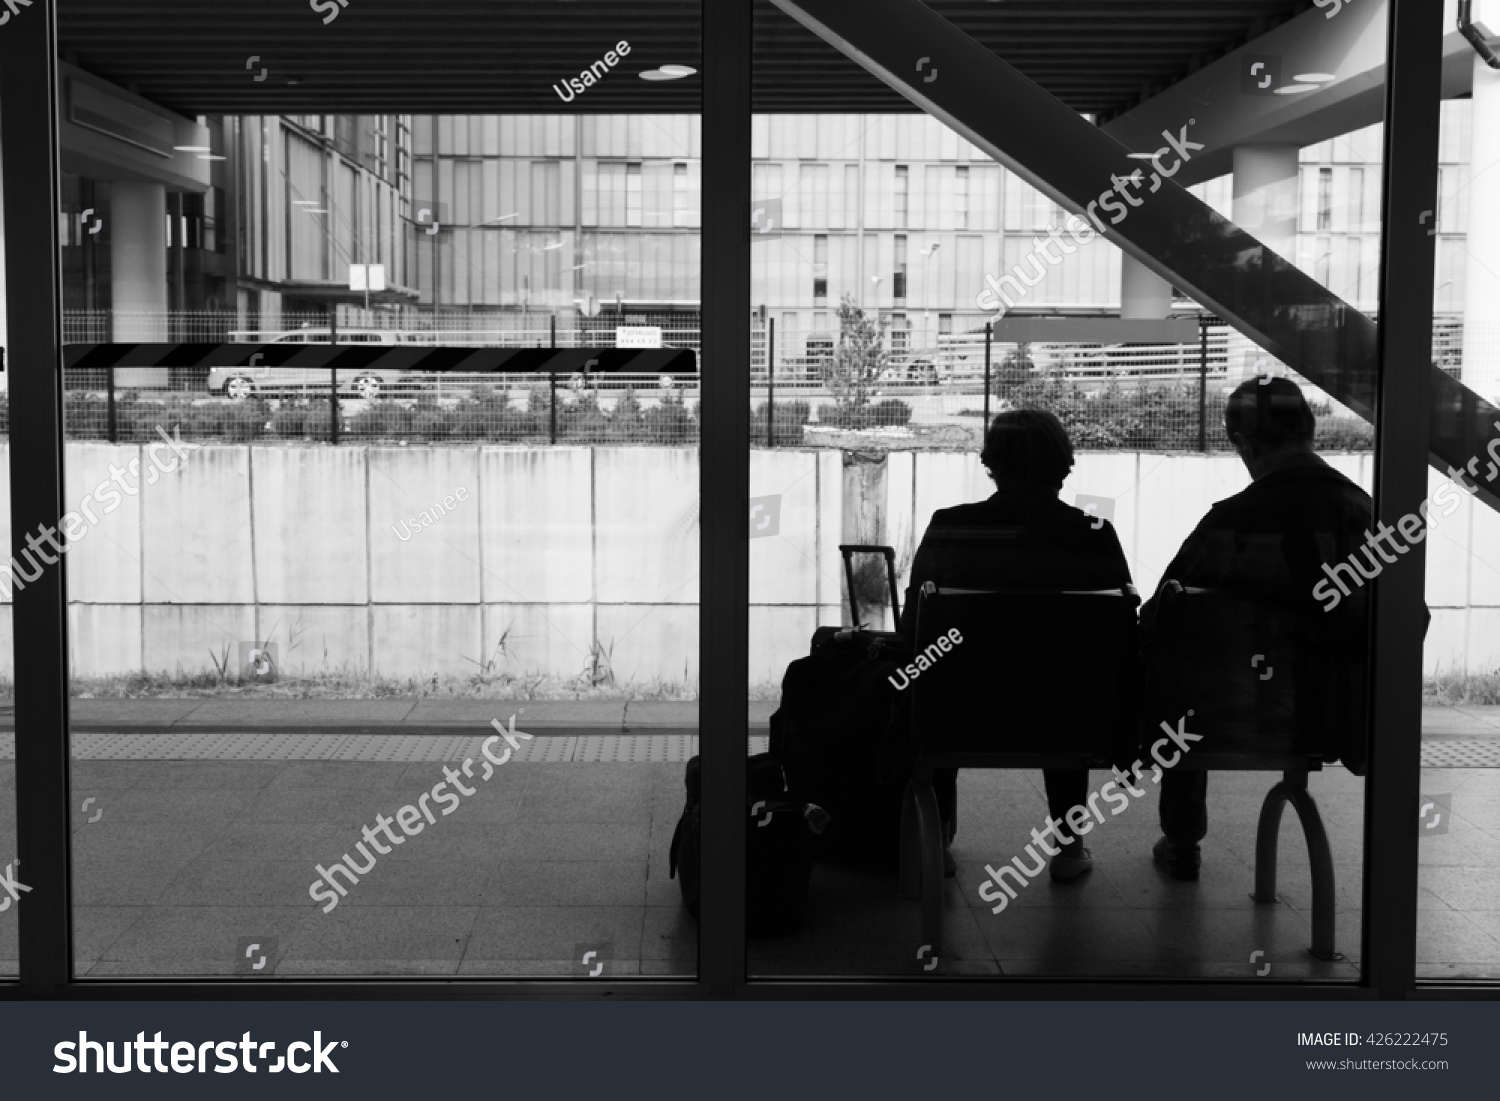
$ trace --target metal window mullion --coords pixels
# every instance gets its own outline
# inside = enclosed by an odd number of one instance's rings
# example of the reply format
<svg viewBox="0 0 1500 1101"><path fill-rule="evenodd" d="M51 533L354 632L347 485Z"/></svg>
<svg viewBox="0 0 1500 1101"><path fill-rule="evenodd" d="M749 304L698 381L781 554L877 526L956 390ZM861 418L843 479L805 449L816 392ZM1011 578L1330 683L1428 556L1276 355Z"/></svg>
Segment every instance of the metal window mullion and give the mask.
<svg viewBox="0 0 1500 1101"><path fill-rule="evenodd" d="M1390 524L1416 511L1426 496L1432 410L1431 339L1435 238L1429 235L1420 215L1437 207L1443 20L1443 6L1422 0L1393 0L1389 15L1384 157L1383 249L1380 269L1379 356L1376 405L1375 504L1377 520ZM1425 544L1419 543L1374 581L1372 591L1371 761L1365 791L1363 934L1364 982L1386 998L1403 998L1415 987L1417 878L1425 576Z"/></svg>
<svg viewBox="0 0 1500 1101"><path fill-rule="evenodd" d="M749 560L747 506L749 493L750 281L751 75L752 0L704 0L702 7L703 73L702 173L702 392L700 442L700 726L703 847L699 977L713 995L730 995L745 982L745 773L747 722Z"/></svg>
<svg viewBox="0 0 1500 1101"><path fill-rule="evenodd" d="M4 138L3 197L10 353L10 419L11 554L25 550L27 533L39 538L44 525L55 527L63 513L62 306L57 210L61 209L56 74L55 0L38 0L13 15L0 38L0 131ZM14 647L16 758L17 877L32 889L20 897L17 912L21 984L28 994L45 997L70 980L72 925L69 864L67 617L64 555L31 582L15 585L11 612ZM0 854L0 864L8 863L14 854Z"/></svg>

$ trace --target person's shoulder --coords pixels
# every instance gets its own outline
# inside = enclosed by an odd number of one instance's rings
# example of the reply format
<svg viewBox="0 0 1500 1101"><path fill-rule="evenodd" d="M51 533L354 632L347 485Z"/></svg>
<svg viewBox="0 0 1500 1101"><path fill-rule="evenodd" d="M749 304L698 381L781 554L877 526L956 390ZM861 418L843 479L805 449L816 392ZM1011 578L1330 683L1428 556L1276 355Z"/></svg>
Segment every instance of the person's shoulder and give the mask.
<svg viewBox="0 0 1500 1101"><path fill-rule="evenodd" d="M930 522L930 527L957 527L966 526L982 520L995 510L989 499L965 503L941 509L935 511Z"/></svg>

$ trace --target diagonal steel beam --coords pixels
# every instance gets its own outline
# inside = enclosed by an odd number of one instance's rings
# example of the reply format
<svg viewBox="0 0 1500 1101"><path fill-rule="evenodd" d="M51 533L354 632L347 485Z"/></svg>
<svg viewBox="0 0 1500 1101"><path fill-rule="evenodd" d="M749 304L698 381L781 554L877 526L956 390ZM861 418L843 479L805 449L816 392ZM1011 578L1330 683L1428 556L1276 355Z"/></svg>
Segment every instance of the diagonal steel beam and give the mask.
<svg viewBox="0 0 1500 1101"><path fill-rule="evenodd" d="M1154 162L1131 159L1130 151L918 0L772 0L779 8L1072 213L1090 218L1109 241L1211 309L1255 343L1369 421L1374 421L1378 355L1377 324L1165 176L1182 157L1176 149ZM1432 370L1431 466L1443 473L1462 469L1485 502L1500 511L1500 451L1500 411L1429 362L1392 365L1396 369ZM1185 103L1183 115L1160 139L1164 149L1194 141L1194 119ZM1121 188L1116 182L1138 173L1141 185ZM984 289L977 271L973 276L976 294ZM1425 212L1408 211L1419 222Z"/></svg>

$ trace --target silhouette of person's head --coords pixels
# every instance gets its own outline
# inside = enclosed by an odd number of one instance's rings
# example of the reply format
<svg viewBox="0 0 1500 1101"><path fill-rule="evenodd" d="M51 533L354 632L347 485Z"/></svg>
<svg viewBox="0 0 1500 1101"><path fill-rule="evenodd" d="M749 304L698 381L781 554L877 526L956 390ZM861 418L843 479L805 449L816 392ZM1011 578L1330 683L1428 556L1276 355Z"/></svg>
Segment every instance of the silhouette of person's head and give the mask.
<svg viewBox="0 0 1500 1101"><path fill-rule="evenodd" d="M988 430L980 459L998 488L1025 485L1043 488L1057 494L1074 465L1073 449L1064 427L1053 414L1040 410L1013 410L997 414Z"/></svg>
<svg viewBox="0 0 1500 1101"><path fill-rule="evenodd" d="M1287 457L1312 453L1315 428L1315 417L1297 385L1285 378L1249 379L1234 390L1225 408L1225 433L1254 479L1262 477Z"/></svg>

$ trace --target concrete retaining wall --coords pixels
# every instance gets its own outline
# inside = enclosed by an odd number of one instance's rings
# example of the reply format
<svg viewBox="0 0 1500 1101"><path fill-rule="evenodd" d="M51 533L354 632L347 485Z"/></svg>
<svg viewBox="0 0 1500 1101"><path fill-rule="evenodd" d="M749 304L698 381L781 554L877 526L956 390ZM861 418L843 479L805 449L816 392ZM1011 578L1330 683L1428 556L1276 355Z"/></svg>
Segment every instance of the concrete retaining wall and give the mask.
<svg viewBox="0 0 1500 1101"><path fill-rule="evenodd" d="M694 449L204 446L182 468L155 481L95 523L67 554L74 672L82 677L133 672L209 672L226 645L234 662L241 642L270 641L285 673L345 672L415 680L488 671L571 677L585 670L597 642L622 682L697 682L698 455ZM871 508L846 509L847 486L867 485L885 496L875 511L904 568L935 509L987 495L990 487L974 455L941 452L891 453L882 478L847 479L837 451L753 451L752 496L780 496L777 535L751 539L751 683L776 682L817 625L841 622L842 570L837 548L849 515L870 524ZM1177 547L1211 502L1241 489L1248 478L1235 457L1084 452L1063 494L1113 498L1115 523L1139 588L1149 593ZM1427 643L1428 669L1493 669L1500 661L1500 551L1500 517L1467 499L1430 539L1428 592L1435 617ZM73 502L143 451L137 446L77 442L67 448L67 500ZM1331 461L1368 489L1371 466L1368 456L1336 456ZM0 616L0 668L9 668L13 643L9 616ZM0 480L0 531L9 540L8 478Z"/></svg>

